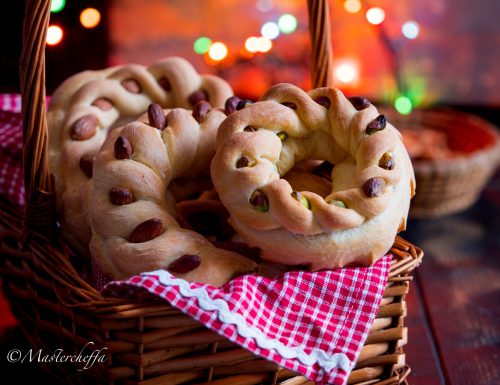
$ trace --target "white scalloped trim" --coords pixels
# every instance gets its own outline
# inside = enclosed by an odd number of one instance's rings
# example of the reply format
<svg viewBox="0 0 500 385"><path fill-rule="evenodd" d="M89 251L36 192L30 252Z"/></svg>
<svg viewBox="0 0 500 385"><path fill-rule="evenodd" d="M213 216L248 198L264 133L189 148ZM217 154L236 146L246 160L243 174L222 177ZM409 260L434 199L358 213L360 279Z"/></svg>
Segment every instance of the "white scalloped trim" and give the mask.
<svg viewBox="0 0 500 385"><path fill-rule="evenodd" d="M211 299L203 287L193 289L187 281L174 277L169 273L163 270L151 271L142 275L151 275L158 276L161 283L166 286L178 286L181 294L185 297L196 297L201 308L207 311L217 311L217 316L220 321L227 324L232 324L236 326L238 334L246 338L252 338L261 349L273 349L285 359L291 359L296 358L303 364L307 366L311 366L316 363L324 370L328 372L335 368L341 369L347 372L351 371L351 363L346 354L341 353L337 353L330 355L319 349L315 349L309 354L305 353L300 346L288 346L278 341L269 338L260 330L249 327L246 323L244 317L239 314L230 311L226 302L220 299Z"/></svg>

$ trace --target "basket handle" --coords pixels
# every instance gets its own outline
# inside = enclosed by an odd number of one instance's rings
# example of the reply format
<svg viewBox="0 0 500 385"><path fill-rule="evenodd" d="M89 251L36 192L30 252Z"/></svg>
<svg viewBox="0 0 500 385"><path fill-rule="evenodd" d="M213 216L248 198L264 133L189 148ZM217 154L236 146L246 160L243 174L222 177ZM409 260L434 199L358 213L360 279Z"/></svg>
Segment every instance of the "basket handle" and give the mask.
<svg viewBox="0 0 500 385"><path fill-rule="evenodd" d="M331 44L331 33L329 7L328 0L308 0L309 30L311 45L311 61L310 68L311 74L312 88L325 87L333 87L333 75L332 64L333 58Z"/></svg>
<svg viewBox="0 0 500 385"><path fill-rule="evenodd" d="M51 0L26 0L23 30L23 45L20 62L20 73L22 101L23 139L23 162L25 193L24 236L25 242L34 233L50 236L56 224L54 182L50 174L48 164L48 136L45 93L45 45L50 13Z"/></svg>

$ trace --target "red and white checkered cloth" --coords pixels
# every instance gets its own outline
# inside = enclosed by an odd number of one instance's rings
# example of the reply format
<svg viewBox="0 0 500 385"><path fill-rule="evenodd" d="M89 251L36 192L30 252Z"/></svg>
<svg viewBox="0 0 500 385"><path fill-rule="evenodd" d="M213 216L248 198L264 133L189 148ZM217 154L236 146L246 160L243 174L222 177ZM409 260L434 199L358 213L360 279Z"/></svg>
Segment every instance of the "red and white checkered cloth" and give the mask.
<svg viewBox="0 0 500 385"><path fill-rule="evenodd" d="M316 382L340 385L345 383L357 359L378 310L389 272L391 257L387 255L370 268L349 268L317 272L292 272L280 275L272 280L257 275L248 275L237 278L220 288L197 283L190 284L164 271L157 271L135 276L126 281L108 283L102 291L107 295L130 297L154 296L162 298L211 329L259 356L274 361L284 367L302 374ZM22 181L22 138L19 95L0 95L0 194L16 204L22 204L24 192Z"/></svg>
<svg viewBox="0 0 500 385"><path fill-rule="evenodd" d="M24 202L24 190L22 164L22 149L21 106L21 99L20 95L12 94L0 94L0 194L16 205L22 205Z"/></svg>

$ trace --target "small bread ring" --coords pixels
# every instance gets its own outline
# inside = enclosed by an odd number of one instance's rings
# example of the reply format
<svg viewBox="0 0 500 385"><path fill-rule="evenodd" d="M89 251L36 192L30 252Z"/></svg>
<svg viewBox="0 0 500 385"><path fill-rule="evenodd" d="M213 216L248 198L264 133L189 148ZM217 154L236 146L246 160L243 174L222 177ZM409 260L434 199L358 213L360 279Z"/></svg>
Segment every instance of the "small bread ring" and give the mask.
<svg viewBox="0 0 500 385"><path fill-rule="evenodd" d="M49 131L49 156L50 168L56 182L56 198L58 215L64 237L83 255L87 255L91 232L88 222L88 202L93 159L108 134L113 128L121 126L136 119L145 112L150 103L156 103L165 108L181 107L191 109L199 100L208 100L213 107L223 108L225 102L232 94L231 88L223 79L210 75L199 75L186 60L176 57L172 57L160 61L149 67L135 64L113 67L98 71L86 71L68 78L54 93L50 104L47 118Z"/></svg>
<svg viewBox="0 0 500 385"><path fill-rule="evenodd" d="M217 128L226 115L218 109L210 109L208 102L198 102L192 112L184 109L162 110L159 105L154 105L156 119L145 116L134 122L112 132L95 158L92 195L90 201L90 215L92 227L90 250L104 271L115 279L123 279L145 271L164 269L183 279L220 286L236 275L256 270L256 263L236 253L216 248L212 243L196 232L181 228L175 219L175 202L169 189L172 180L184 177L194 177L208 170L210 162L215 150L215 140ZM159 127L155 121L164 120L166 112L166 122Z"/></svg>
<svg viewBox="0 0 500 385"><path fill-rule="evenodd" d="M389 250L398 231L404 229L410 200L415 188L413 169L399 132L364 98L347 99L339 90L324 88L315 89L307 93L292 85L281 83L268 90L259 102L239 106L240 110L230 115L220 126L217 139L217 152L211 164L212 179L223 203L231 215L230 222L249 245L262 248L263 259L290 265L306 265L312 270L341 267L352 264L370 265ZM330 190L326 197L311 191L293 191L289 182L282 177L297 163L307 159L324 160L333 164Z"/></svg>

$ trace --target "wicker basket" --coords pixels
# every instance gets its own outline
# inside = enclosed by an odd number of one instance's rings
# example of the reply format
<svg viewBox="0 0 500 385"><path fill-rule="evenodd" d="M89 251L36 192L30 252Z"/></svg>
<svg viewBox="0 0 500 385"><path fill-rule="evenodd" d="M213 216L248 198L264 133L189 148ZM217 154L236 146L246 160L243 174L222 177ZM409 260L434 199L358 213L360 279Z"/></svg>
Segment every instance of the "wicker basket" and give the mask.
<svg viewBox="0 0 500 385"><path fill-rule="evenodd" d="M447 135L449 148L462 154L449 159L437 160L419 160L413 162L417 185L417 193L412 202L410 214L416 218L430 218L458 212L471 206L477 199L483 188L496 169L500 161L500 136L496 127L476 116L450 109L437 109L433 110L416 110L407 116L398 115L387 112L391 121L396 127L407 129L429 128L443 132Z"/></svg>
<svg viewBox="0 0 500 385"><path fill-rule="evenodd" d="M43 368L62 383L170 385L177 384L313 384L305 378L256 356L211 331L166 303L150 299L146 301L106 298L88 283L89 267L59 238L56 225L53 182L47 167L47 133L45 109L44 62L44 39L48 21L50 0L28 0L26 4L25 27L25 45L21 66L23 103L26 212L0 200L0 271L5 292L24 332L34 350L54 351L59 348L68 354L77 354L91 341L95 348L106 348L107 360L80 372L71 362L42 364ZM403 348L407 341L407 330L404 326L406 311L405 299L412 278L411 273L422 260L423 251L398 237L392 249L393 259L382 303L357 363L348 380L348 384L398 384L404 382L410 370L406 364ZM322 23L312 21L311 36L322 36L313 40L313 58L329 57L328 32L318 33L315 27L324 28L329 19L324 17ZM310 0L310 13L314 20L329 13L325 0ZM314 84L329 84L325 80L329 75L319 58L313 66L321 69L323 80L315 80Z"/></svg>

